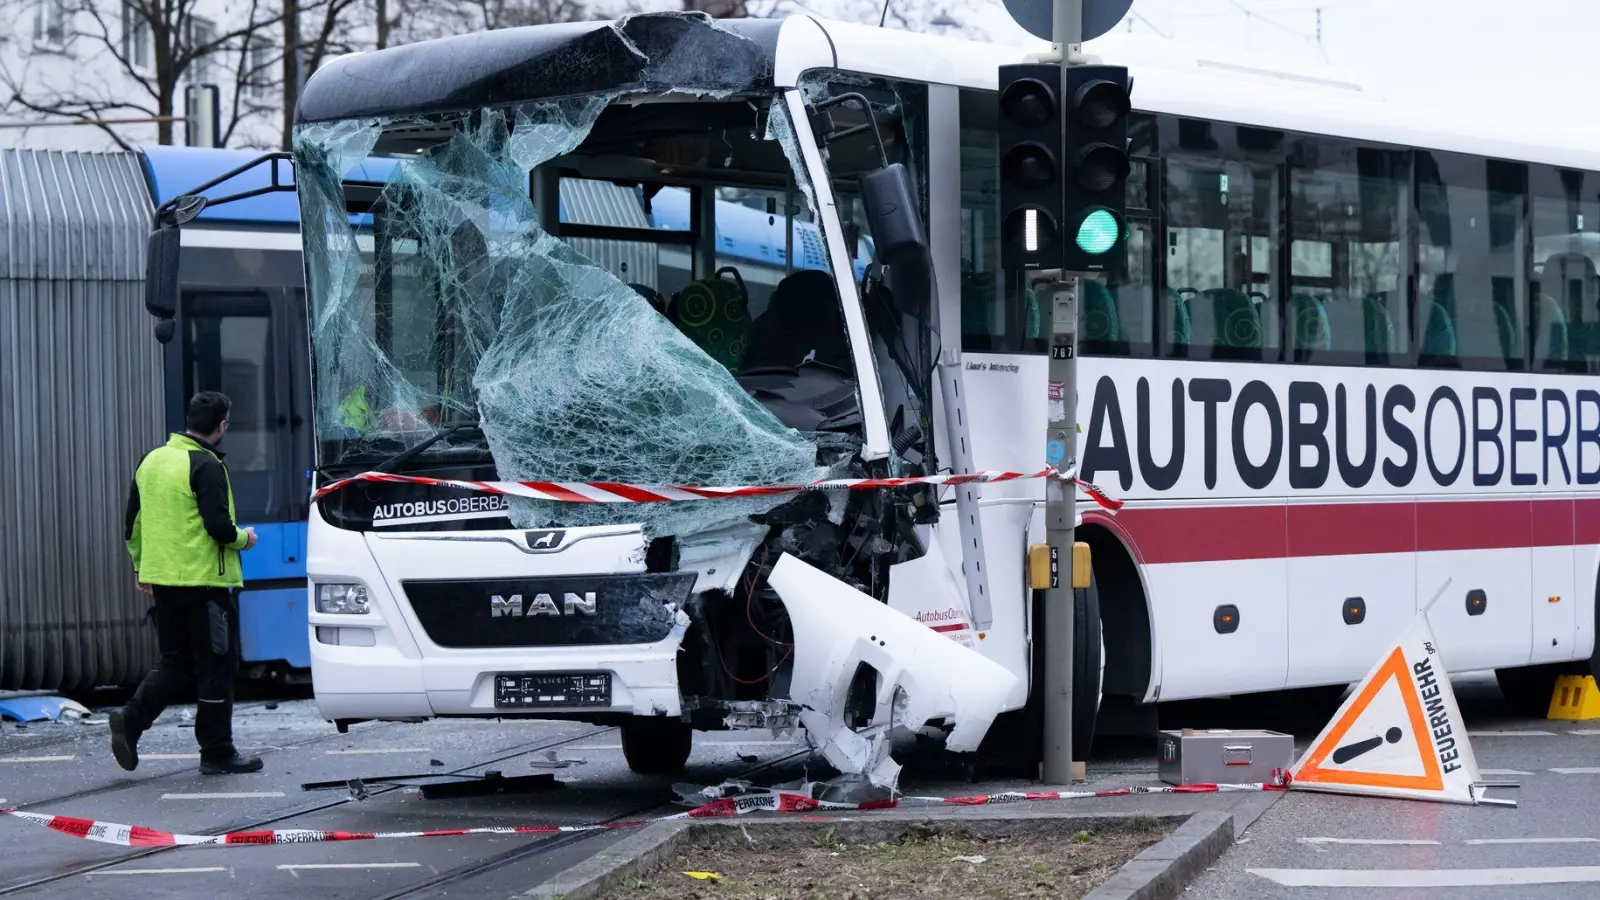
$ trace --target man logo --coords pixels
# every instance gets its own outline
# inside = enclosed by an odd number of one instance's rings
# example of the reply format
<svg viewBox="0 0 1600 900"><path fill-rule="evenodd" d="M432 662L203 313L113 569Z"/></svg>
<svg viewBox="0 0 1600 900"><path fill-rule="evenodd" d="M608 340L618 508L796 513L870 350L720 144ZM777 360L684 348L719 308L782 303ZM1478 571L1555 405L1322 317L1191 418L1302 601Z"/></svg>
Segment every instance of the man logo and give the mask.
<svg viewBox="0 0 1600 900"><path fill-rule="evenodd" d="M565 615L595 616L597 612L596 592L589 591L581 594L566 591L564 598ZM490 597L491 617L521 617L525 616L523 594L516 594L506 597L497 594ZM561 617L563 613L549 593L538 593L528 605L526 616L550 616Z"/></svg>
<svg viewBox="0 0 1600 900"><path fill-rule="evenodd" d="M537 530L525 532L525 536L528 546L531 550L559 550L562 546L565 534L564 530Z"/></svg>

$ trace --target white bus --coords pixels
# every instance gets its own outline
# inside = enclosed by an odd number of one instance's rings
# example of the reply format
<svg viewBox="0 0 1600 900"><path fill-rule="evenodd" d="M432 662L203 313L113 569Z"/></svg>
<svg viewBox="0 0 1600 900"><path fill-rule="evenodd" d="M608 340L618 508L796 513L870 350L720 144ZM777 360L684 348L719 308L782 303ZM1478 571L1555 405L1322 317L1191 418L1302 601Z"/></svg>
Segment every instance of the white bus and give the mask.
<svg viewBox="0 0 1600 900"><path fill-rule="evenodd" d="M841 768L873 769L883 725L948 734L951 748L1036 749L1038 671L1044 654L1025 551L1043 539L1043 482L1028 479L967 490L817 492L765 499L623 504L562 501L638 495L640 485L731 485L991 469L1036 472L1045 459L1046 363L1037 305L998 257L996 70L1026 51L805 18L718 22L677 14L459 36L339 59L315 73L301 95L296 153L312 331L319 487L376 469L403 479L350 481L317 499L309 521L312 658L316 698L329 720L534 716L620 724L630 766L653 773L682 767L694 729L801 725ZM1095 52L1134 67L1129 263L1084 290L1078 405L1082 475L1128 503L1116 518L1083 501L1078 539L1091 547L1094 588L1078 595L1075 757L1084 759L1096 709L1352 683L1440 588L1431 619L1451 671L1497 669L1512 700L1542 709L1556 673L1594 669L1600 506L1600 395L1587 380L1600 356L1600 154L1562 118L1462 126L1370 98L1356 84L1135 48L1109 36ZM782 221L814 222L826 269L794 269L756 303L717 264L716 199L730 197ZM626 186L648 217L661 189L690 191L688 224L630 228L562 223L562 187L583 179ZM560 240L604 240L689 250L697 280L664 298L566 248ZM931 271L919 282L915 241L889 247L860 193L906 185L920 214ZM846 276L863 233L891 260L886 283ZM533 500L423 479L550 483Z"/></svg>

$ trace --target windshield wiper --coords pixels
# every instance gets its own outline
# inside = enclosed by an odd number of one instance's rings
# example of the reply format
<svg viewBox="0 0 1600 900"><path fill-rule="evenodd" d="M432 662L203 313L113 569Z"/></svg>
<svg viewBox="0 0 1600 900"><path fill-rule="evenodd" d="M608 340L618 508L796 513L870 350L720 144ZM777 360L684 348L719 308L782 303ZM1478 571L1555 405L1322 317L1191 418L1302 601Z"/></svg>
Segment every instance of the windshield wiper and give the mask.
<svg viewBox="0 0 1600 900"><path fill-rule="evenodd" d="M421 442L406 449L383 461L369 471L376 472L390 472L399 466L412 460L432 446L445 438L468 428L479 428L478 424L471 422L462 422L441 431Z"/></svg>

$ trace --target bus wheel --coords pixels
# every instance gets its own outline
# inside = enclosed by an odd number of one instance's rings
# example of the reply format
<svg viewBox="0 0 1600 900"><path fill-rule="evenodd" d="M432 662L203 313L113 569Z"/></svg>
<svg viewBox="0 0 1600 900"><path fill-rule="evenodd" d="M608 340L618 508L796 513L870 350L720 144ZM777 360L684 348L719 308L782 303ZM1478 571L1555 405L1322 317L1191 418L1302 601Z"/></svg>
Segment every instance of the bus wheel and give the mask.
<svg viewBox="0 0 1600 900"><path fill-rule="evenodd" d="M1558 663L1495 670L1497 684L1508 706L1518 716L1543 719L1548 713L1557 677L1566 674L1587 674L1588 667L1582 664Z"/></svg>
<svg viewBox="0 0 1600 900"><path fill-rule="evenodd" d="M621 743L624 756L629 767L634 773L654 775L675 775L683 770L691 751L693 731L689 724L678 718L634 716L621 726Z"/></svg>
<svg viewBox="0 0 1600 900"><path fill-rule="evenodd" d="M1100 702L1104 647L1102 637L1099 599L1097 583L1091 570L1089 588L1074 590L1072 733L1072 756L1074 761L1087 761L1090 757Z"/></svg>

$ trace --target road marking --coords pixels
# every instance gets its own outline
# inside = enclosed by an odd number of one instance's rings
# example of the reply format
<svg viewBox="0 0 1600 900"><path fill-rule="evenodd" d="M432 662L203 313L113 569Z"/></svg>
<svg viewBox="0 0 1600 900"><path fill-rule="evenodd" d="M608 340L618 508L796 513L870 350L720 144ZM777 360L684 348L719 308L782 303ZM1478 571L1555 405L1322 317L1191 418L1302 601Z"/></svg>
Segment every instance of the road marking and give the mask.
<svg viewBox="0 0 1600 900"><path fill-rule="evenodd" d="M1600 774L1600 767L1569 767L1567 768L1550 768L1551 772L1564 775L1589 775Z"/></svg>
<svg viewBox="0 0 1600 900"><path fill-rule="evenodd" d="M1554 838L1517 838L1495 839L1470 839L1463 842L1469 845L1530 844L1564 844L1587 843L1600 843L1600 838L1586 837L1558 837Z"/></svg>
<svg viewBox="0 0 1600 900"><path fill-rule="evenodd" d="M371 755L417 753L431 753L428 748L380 748L378 749L350 749L325 751L327 755Z"/></svg>
<svg viewBox="0 0 1600 900"><path fill-rule="evenodd" d="M1303 837L1298 839L1301 843L1316 844L1378 845L1404 845L1408 846L1423 845L1439 846L1440 842L1435 840L1417 839L1372 839L1325 837Z"/></svg>
<svg viewBox="0 0 1600 900"><path fill-rule="evenodd" d="M1517 730L1513 731L1468 731L1468 737L1474 739L1488 737L1514 737L1537 736L1555 736L1555 732L1538 730Z"/></svg>
<svg viewBox="0 0 1600 900"><path fill-rule="evenodd" d="M1308 887L1456 887L1536 884L1585 883L1600 883L1600 866L1571 866L1565 867L1411 870L1301 869L1245 869L1250 873L1285 886Z"/></svg>
<svg viewBox="0 0 1600 900"><path fill-rule="evenodd" d="M1511 775L1533 775L1534 773L1530 771L1511 769L1481 769L1479 774L1488 775L1500 776Z"/></svg>
<svg viewBox="0 0 1600 900"><path fill-rule="evenodd" d="M282 792L218 792L216 793L167 793L162 795L160 799L167 800L244 799L280 798L286 795Z"/></svg>
<svg viewBox="0 0 1600 900"><path fill-rule="evenodd" d="M54 762L71 761L75 759L75 755L65 755L61 756L14 757L10 758L0 758L0 763L31 763Z"/></svg>
<svg viewBox="0 0 1600 900"><path fill-rule="evenodd" d="M286 864L276 866L278 870L292 871L304 869L311 870L339 870L421 868L421 864L414 862L391 862L389 863L338 863L316 864Z"/></svg>
<svg viewBox="0 0 1600 900"><path fill-rule="evenodd" d="M110 869L86 875L85 877L95 877L101 875L151 875L174 874L192 874L230 871L225 867L217 866L215 867L161 868L143 869Z"/></svg>
<svg viewBox="0 0 1600 900"><path fill-rule="evenodd" d="M197 752L192 754L140 754L140 760L184 760L199 759L200 755Z"/></svg>
<svg viewBox="0 0 1600 900"><path fill-rule="evenodd" d="M1584 736L1591 736L1600 735L1600 729L1577 729L1569 732L1570 734Z"/></svg>

